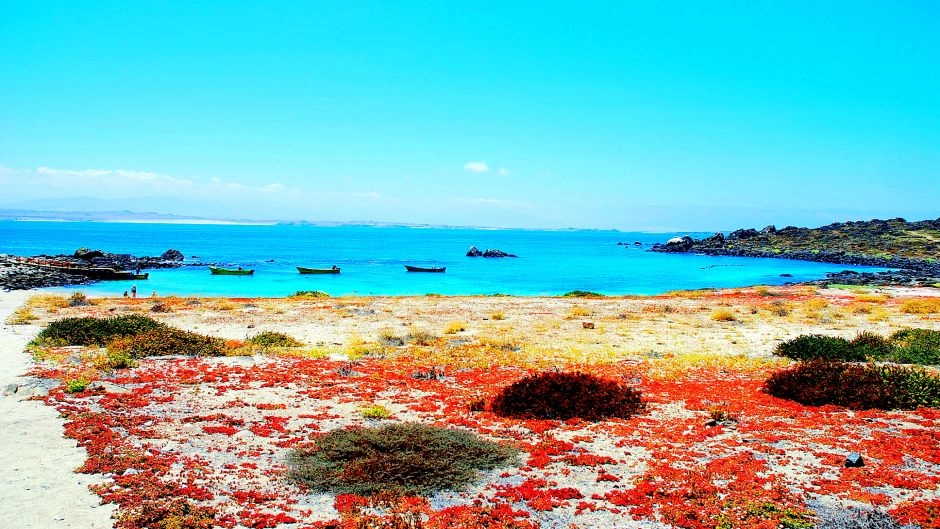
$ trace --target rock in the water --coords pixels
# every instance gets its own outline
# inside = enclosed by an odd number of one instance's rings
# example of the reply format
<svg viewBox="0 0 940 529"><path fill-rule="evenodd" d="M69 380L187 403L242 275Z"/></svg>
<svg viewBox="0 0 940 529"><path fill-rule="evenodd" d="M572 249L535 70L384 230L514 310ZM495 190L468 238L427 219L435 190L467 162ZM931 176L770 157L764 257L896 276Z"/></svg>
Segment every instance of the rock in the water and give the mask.
<svg viewBox="0 0 940 529"><path fill-rule="evenodd" d="M483 251L482 253L477 247L473 246L471 246L468 251L466 255L466 256L471 257L479 257L483 255Z"/></svg>
<svg viewBox="0 0 940 529"><path fill-rule="evenodd" d="M179 250L173 249L169 249L162 254L161 253L160 259L164 261L173 262L180 262L184 260L184 255Z"/></svg>
<svg viewBox="0 0 940 529"><path fill-rule="evenodd" d="M493 257L497 258L506 257L517 257L516 255L508 253L498 249L488 249L483 252L483 257Z"/></svg>
<svg viewBox="0 0 940 529"><path fill-rule="evenodd" d="M687 235L674 237L666 242L665 246L660 245L658 250L668 252L687 252L691 250L694 244L693 239Z"/></svg>

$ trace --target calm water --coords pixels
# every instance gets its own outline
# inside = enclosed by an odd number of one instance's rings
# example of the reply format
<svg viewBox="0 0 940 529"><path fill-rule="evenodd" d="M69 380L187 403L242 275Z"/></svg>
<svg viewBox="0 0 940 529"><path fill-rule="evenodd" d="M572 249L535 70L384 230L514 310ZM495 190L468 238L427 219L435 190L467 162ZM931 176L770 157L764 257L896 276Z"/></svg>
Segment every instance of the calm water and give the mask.
<svg viewBox="0 0 940 529"><path fill-rule="evenodd" d="M188 225L77 222L32 222L0 221L0 253L23 255L71 253L81 246L137 255L158 255L170 248L180 249L190 262L210 262L255 269L255 276L211 276L206 266L152 271L148 281L106 282L74 288L95 295L119 295L136 283L141 296L156 291L161 295L286 296L300 290L321 290L333 295L380 295L467 294L558 295L573 290L589 290L609 295L662 293L670 290L772 284L823 278L827 272L843 270L849 266L775 259L759 259L660 254L646 251L654 242L663 242L675 235L605 231L547 231L345 226L337 227L305 226ZM468 258L464 254L472 244L481 249L498 248L521 257L513 259ZM341 275L298 275L295 266L326 267L341 266ZM406 273L404 264L448 267L445 274ZM635 240L644 244L634 248Z"/></svg>

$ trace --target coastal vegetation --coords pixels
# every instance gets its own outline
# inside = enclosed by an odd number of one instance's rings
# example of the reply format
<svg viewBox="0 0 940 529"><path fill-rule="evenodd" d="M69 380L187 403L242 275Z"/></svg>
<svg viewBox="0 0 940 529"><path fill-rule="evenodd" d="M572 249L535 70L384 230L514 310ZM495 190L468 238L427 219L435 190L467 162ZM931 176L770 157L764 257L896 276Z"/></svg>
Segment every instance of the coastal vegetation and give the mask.
<svg viewBox="0 0 940 529"><path fill-rule="evenodd" d="M937 314L904 310L909 301L933 299L907 291L792 286L698 291L690 294L602 299L483 297L315 299L221 299L161 298L172 310L159 316L162 327L211 333L227 354L253 353L237 359L190 355L190 345L166 346L173 356L158 360L126 354L111 361L101 356L117 338L101 345L32 345L38 364L32 376L62 381L45 398L66 418L66 433L89 454L80 471L108 476L94 491L117 507L120 528L170 527L467 528L611 527L622 521L687 529L706 527L839 528L836 520L870 519L889 527L934 528L938 519L938 371L929 361L939 332ZM386 426L418 425L467 434L516 454L500 465L479 467L454 461L471 479L457 482L437 473L448 460L424 452L436 442L420 434L404 442ZM150 300L94 299L94 304L71 307L64 297L30 305L38 326L80 317L152 317ZM371 439L388 449L338 450L336 457L315 462L319 442L335 435ZM274 329L304 345L292 347L250 345L245 329ZM377 468L417 476L413 482L361 480ZM603 410L620 394L635 412L618 416ZM568 317L575 307L590 307L592 331ZM865 467L844 466L849 451L863 455ZM249 331L266 343L280 343L277 334ZM735 322L711 319L718 309L733 312ZM774 355L778 345L805 360ZM901 366L902 352L919 366ZM441 333L456 321L464 330ZM823 350L832 360L813 360ZM516 412L500 414L504 402ZM490 319L498 310L508 321ZM120 360L134 368L115 369Z"/></svg>
<svg viewBox="0 0 940 529"><path fill-rule="evenodd" d="M438 491L459 489L478 479L481 472L509 464L518 454L518 450L488 441L466 431L414 423L402 423L373 428L358 428L333 431L317 439L311 448L297 448L288 454L289 479L299 482L315 490L364 495L379 493L392 493L398 495L428 495Z"/></svg>
<svg viewBox="0 0 940 529"><path fill-rule="evenodd" d="M597 421L613 417L628 418L644 411L644 406L641 394L638 390L621 384L616 381L581 372L544 372L523 378L504 388L494 399L491 406L494 413L500 416L511 417L567 420L576 418L592 421Z"/></svg>
<svg viewBox="0 0 940 529"><path fill-rule="evenodd" d="M922 286L934 286L940 282L940 219L909 222L901 218L887 220L851 221L814 228L788 226L778 230L773 224L760 230L752 228L739 229L726 234L720 232L702 239L694 239L688 236L679 237L653 247L653 251L737 256L786 258L813 261L863 265L902 269L898 271L875 274L841 273L830 281L857 284L914 284Z"/></svg>
<svg viewBox="0 0 940 529"><path fill-rule="evenodd" d="M851 340L836 336L815 335L802 335L779 344L775 350L775 354L797 360L811 360L816 359L854 362L875 361L886 361L905 364L940 365L940 331L930 329L906 328L896 331L886 338L871 332L861 332Z"/></svg>

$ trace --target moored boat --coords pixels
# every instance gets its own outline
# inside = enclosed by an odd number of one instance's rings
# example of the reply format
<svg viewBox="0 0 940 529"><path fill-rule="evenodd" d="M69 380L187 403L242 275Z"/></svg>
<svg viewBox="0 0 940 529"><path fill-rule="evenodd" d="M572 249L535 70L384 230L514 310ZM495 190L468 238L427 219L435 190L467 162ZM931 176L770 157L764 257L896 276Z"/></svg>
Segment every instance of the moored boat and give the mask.
<svg viewBox="0 0 940 529"><path fill-rule="evenodd" d="M300 274L340 274L341 268L334 266L330 268L320 268L296 267Z"/></svg>
<svg viewBox="0 0 940 529"><path fill-rule="evenodd" d="M420 267L408 265L404 265L408 272L419 272L442 273L446 271L446 267Z"/></svg>
<svg viewBox="0 0 940 529"><path fill-rule="evenodd" d="M253 269L244 269L240 268L236 269L231 269L219 267L213 267L209 267L212 275L253 275L254 271Z"/></svg>

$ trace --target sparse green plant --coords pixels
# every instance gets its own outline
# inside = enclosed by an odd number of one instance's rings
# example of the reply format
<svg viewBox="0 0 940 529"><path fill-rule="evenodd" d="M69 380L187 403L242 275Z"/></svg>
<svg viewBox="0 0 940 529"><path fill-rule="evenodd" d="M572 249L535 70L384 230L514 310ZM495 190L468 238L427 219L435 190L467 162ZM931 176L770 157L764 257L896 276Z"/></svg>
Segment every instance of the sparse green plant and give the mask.
<svg viewBox="0 0 940 529"><path fill-rule="evenodd" d="M287 347L302 347L304 344L298 340L284 333L273 331L264 331L247 339L246 344L258 347L264 349L268 348Z"/></svg>
<svg viewBox="0 0 940 529"><path fill-rule="evenodd" d="M321 291L298 291L293 294L289 296L289 298L300 299L317 299L330 298L330 295L328 293Z"/></svg>
<svg viewBox="0 0 940 529"><path fill-rule="evenodd" d="M379 332L378 339L379 343L389 347L393 347L402 346L405 344L405 339L397 334L393 331L389 329L384 329Z"/></svg>
<svg viewBox="0 0 940 529"><path fill-rule="evenodd" d="M412 329L405 337L406 342L421 346L433 345L439 338L439 337L428 331L416 329Z"/></svg>
<svg viewBox="0 0 940 529"><path fill-rule="evenodd" d="M126 351L122 350L108 350L106 356L107 366L113 369L122 369L135 367L137 365L137 361Z"/></svg>
<svg viewBox="0 0 940 529"><path fill-rule="evenodd" d="M364 418L377 420L390 418L391 412L384 406L377 404L368 404L360 407L359 410L360 415Z"/></svg>
<svg viewBox="0 0 940 529"><path fill-rule="evenodd" d="M65 391L68 393L78 393L84 391L87 387L89 385L90 381L83 377L76 378L65 380Z"/></svg>
<svg viewBox="0 0 940 529"><path fill-rule="evenodd" d="M439 491L460 489L476 480L481 472L511 463L517 458L518 450L484 440L467 431L412 423L397 423L374 428L356 428L333 431L315 440L311 448L294 449L287 455L288 479L302 483L314 490L365 495L386 492L401 494L429 495Z"/></svg>
<svg viewBox="0 0 940 529"><path fill-rule="evenodd" d="M505 313L502 311L494 311L489 314L489 319L492 320L497 321L504 320L505 318Z"/></svg>
<svg viewBox="0 0 940 529"><path fill-rule="evenodd" d="M76 307L85 306L93 304L87 297L83 292L79 291L75 291L68 299L68 307Z"/></svg>
<svg viewBox="0 0 940 529"><path fill-rule="evenodd" d="M894 332L888 340L894 347L890 354L885 358L896 362L929 365L940 365L940 331L928 329L910 328Z"/></svg>

